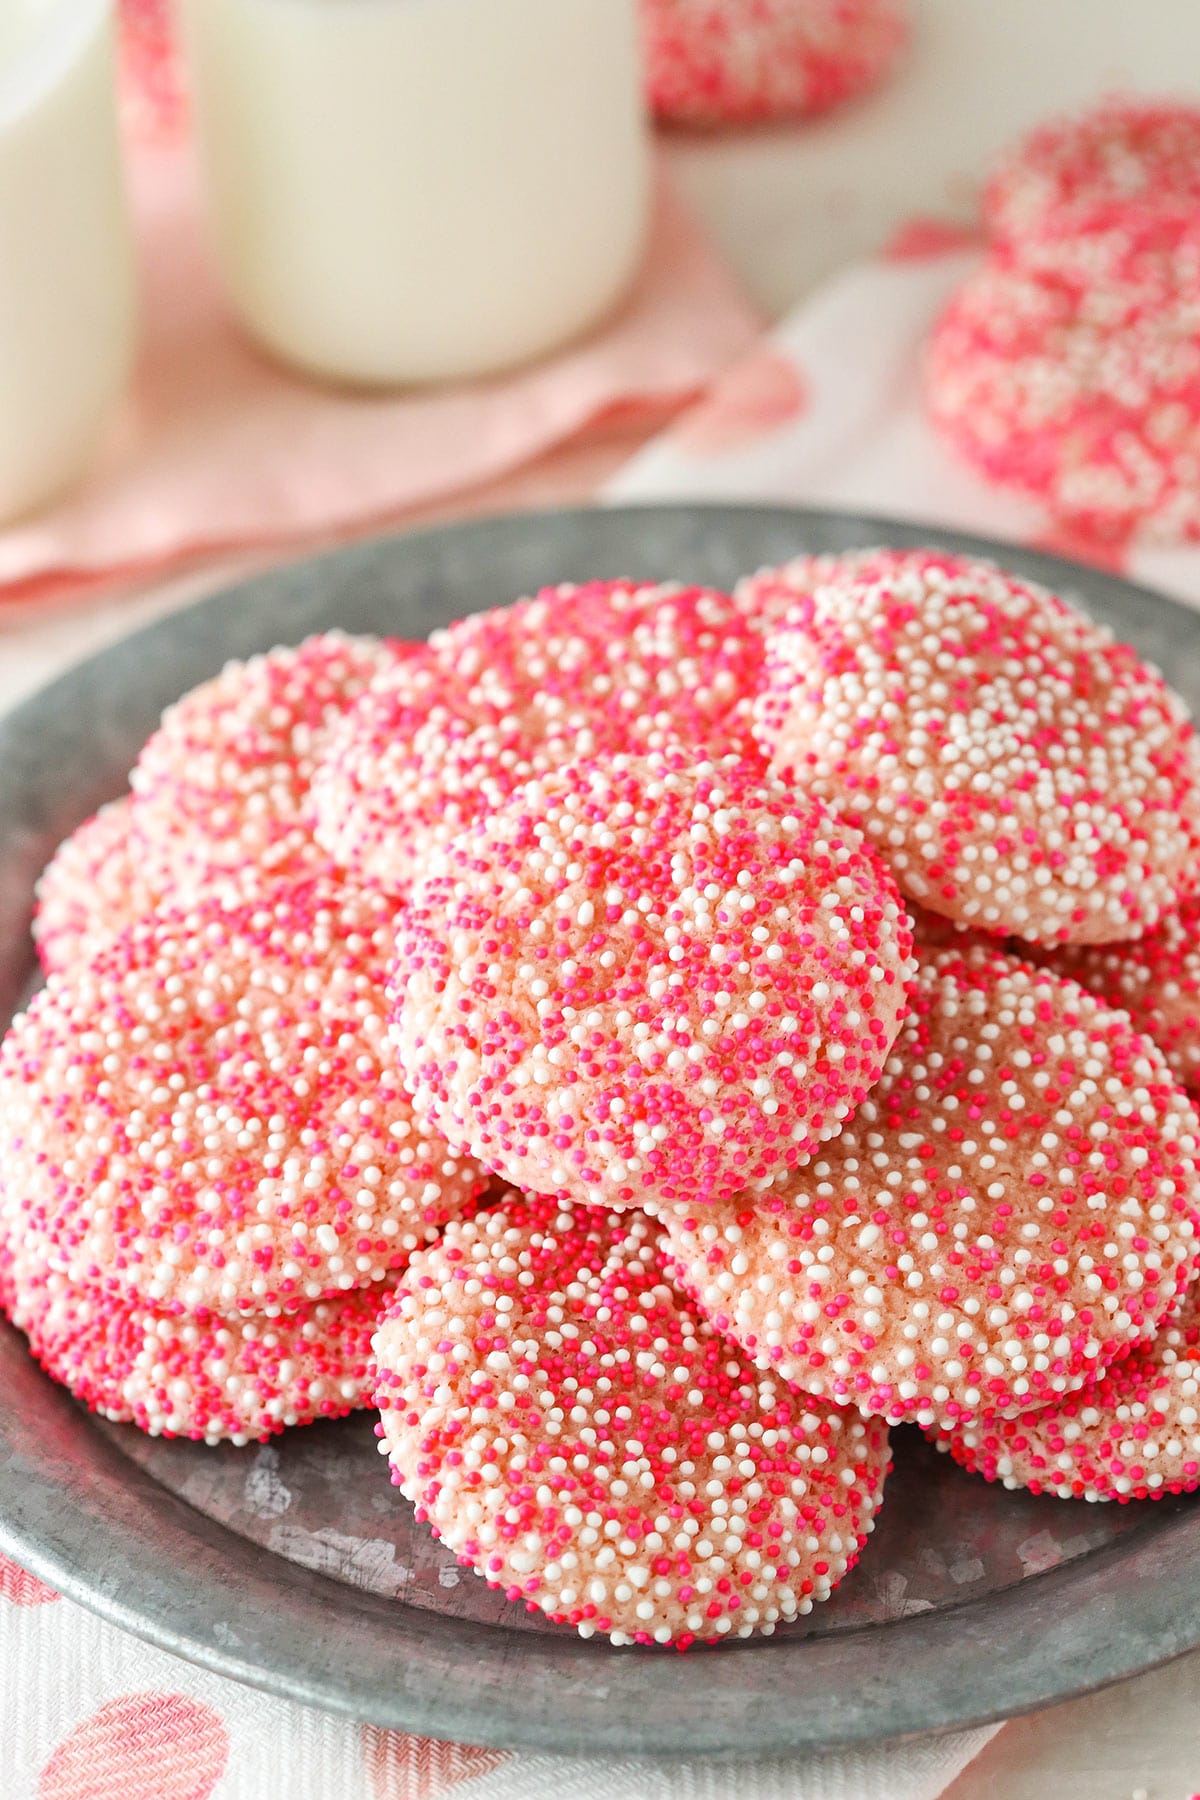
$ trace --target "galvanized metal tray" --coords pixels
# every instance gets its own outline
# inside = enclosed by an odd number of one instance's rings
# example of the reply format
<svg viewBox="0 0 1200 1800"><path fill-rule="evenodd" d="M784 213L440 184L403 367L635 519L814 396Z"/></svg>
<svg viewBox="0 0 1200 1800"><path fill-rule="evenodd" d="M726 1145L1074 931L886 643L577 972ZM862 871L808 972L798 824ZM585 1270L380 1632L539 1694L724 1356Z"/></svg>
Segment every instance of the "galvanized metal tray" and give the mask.
<svg viewBox="0 0 1200 1800"><path fill-rule="evenodd" d="M203 1665L277 1693L382 1724L473 1743L592 1751L731 1756L864 1743L976 1723L1047 1704L1140 1671L1200 1643L1200 1507L1185 1500L1098 1507L999 1491L958 1471L911 1431L895 1433L896 1465L877 1529L859 1568L827 1606L770 1640L676 1654L587 1643L507 1603L440 1549L387 1482L367 1415L287 1433L271 1444L240 1449L156 1440L93 1420L36 1368L13 1330L0 1326L0 1546L61 1590L122 1626ZM10 1016L35 972L28 930L34 880L57 841L99 803L121 791L130 765L164 705L226 661L330 626L413 635L551 581L622 575L729 583L744 571L802 552L930 542L985 553L1068 592L1158 662L1200 712L1200 622L1179 606L1104 574L930 528L784 508L670 506L510 517L373 542L258 577L139 632L75 669L0 721L0 1024Z"/></svg>

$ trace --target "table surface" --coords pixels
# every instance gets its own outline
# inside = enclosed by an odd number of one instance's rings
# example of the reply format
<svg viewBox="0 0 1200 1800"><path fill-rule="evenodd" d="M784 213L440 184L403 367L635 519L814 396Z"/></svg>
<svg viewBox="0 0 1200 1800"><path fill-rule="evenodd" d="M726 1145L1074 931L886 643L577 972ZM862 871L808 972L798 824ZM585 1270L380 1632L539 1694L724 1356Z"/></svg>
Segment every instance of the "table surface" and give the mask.
<svg viewBox="0 0 1200 1800"><path fill-rule="evenodd" d="M917 214L967 222L972 218L980 174L997 150L1037 119L1111 91L1134 89L1200 98L1200 4L1184 0L915 0L916 38L908 62L887 91L808 126L735 136L667 137L667 152L682 192L749 287L773 316L789 309L829 273L871 250L903 221ZM946 1800L1192 1800L1200 1793L1200 1657L1199 1652L1151 1675L1006 1727L948 1792ZM6 613L0 621L0 708L29 691L60 667L235 572L226 564L104 602Z"/></svg>

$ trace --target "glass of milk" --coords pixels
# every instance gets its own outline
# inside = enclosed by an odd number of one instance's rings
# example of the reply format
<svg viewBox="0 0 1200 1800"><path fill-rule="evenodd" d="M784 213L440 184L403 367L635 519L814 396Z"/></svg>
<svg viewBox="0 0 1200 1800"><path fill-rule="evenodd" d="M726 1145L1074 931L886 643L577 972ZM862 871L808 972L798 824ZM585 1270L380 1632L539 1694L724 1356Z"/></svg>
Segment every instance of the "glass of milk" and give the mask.
<svg viewBox="0 0 1200 1800"><path fill-rule="evenodd" d="M119 155L116 119L111 0L0 0L0 520L14 518L52 497L81 474L94 451L112 405L128 378L134 345L134 279L131 235Z"/></svg>
<svg viewBox="0 0 1200 1800"><path fill-rule="evenodd" d="M216 251L230 298L249 331L277 356L318 375L356 384L391 385L480 375L527 361L582 333L614 306L635 273L645 236L650 155L643 113L635 0L186 0L184 12L195 108Z"/></svg>

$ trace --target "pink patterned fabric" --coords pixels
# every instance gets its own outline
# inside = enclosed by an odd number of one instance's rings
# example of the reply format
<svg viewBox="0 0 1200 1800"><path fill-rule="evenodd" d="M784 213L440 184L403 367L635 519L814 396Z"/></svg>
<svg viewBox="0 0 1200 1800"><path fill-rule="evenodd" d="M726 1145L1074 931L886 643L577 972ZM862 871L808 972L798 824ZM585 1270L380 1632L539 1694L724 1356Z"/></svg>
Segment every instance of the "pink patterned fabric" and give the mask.
<svg viewBox="0 0 1200 1800"><path fill-rule="evenodd" d="M215 1710L173 1692L146 1692L126 1696L98 1709L62 1741L38 1776L37 1800L209 1800L226 1766L229 1752L228 1735Z"/></svg>
<svg viewBox="0 0 1200 1800"><path fill-rule="evenodd" d="M0 1599L16 1606L36 1606L56 1601L59 1597L55 1590L49 1587L9 1558L0 1555Z"/></svg>
<svg viewBox="0 0 1200 1800"><path fill-rule="evenodd" d="M764 342L717 381L712 391L680 421L675 442L694 454L706 456L728 453L791 422L802 414L809 402L805 377L792 360Z"/></svg>
<svg viewBox="0 0 1200 1800"><path fill-rule="evenodd" d="M173 132L131 132L130 169L143 263L143 339L133 387L96 464L83 484L39 514L0 533L0 600L45 599L82 587L155 574L206 553L305 545L398 520L449 501L480 503L480 490L513 477L538 459L622 432L642 442L748 350L762 329L760 316L666 185L661 182L646 263L630 297L598 331L535 365L471 384L370 396L308 383L268 359L242 334L224 303L203 236L195 172L188 146Z"/></svg>
<svg viewBox="0 0 1200 1800"><path fill-rule="evenodd" d="M457 1785L496 1768L509 1759L509 1753L483 1748L457 1745L366 1725L362 1733L362 1751L373 1800L436 1800Z"/></svg>
<svg viewBox="0 0 1200 1800"><path fill-rule="evenodd" d="M9 1584L0 1594L0 1795L6 1800L720 1800L935 1800L993 1733L988 1730L895 1747L878 1753L697 1763L626 1757L587 1758L469 1747L355 1723L281 1700L187 1664L112 1627L66 1600L34 1606L16 1600Z"/></svg>

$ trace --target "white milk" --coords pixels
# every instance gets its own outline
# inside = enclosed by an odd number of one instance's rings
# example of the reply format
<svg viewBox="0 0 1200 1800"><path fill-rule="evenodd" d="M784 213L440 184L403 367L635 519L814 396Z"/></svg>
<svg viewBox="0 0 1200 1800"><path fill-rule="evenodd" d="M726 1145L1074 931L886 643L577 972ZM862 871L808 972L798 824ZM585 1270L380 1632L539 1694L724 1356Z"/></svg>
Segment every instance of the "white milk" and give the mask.
<svg viewBox="0 0 1200 1800"><path fill-rule="evenodd" d="M186 0L185 17L215 243L230 297L251 331L282 357L320 374L357 383L384 384L467 376L519 363L577 334L604 314L626 287L640 258L647 211L648 145L642 110L635 0Z"/></svg>
<svg viewBox="0 0 1200 1800"><path fill-rule="evenodd" d="M83 472L114 400L127 379L132 354L134 305L131 240L117 142L110 0L0 0L0 519L10 518L49 498Z"/></svg>

